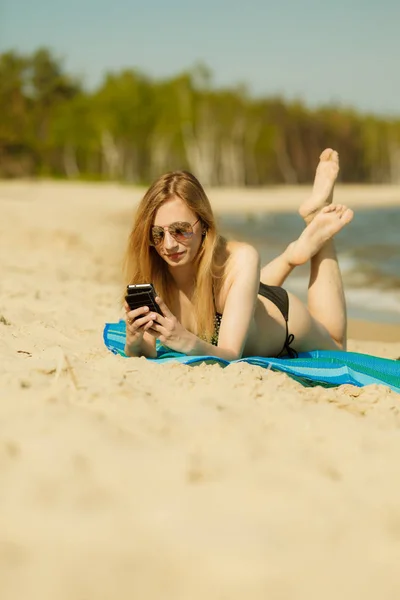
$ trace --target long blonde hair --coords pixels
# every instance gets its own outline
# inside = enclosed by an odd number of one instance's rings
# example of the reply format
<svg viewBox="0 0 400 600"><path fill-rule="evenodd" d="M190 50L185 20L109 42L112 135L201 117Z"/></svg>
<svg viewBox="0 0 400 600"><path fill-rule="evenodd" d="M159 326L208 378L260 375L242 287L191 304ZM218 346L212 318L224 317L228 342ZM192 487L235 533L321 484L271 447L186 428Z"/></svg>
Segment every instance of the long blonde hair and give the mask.
<svg viewBox="0 0 400 600"><path fill-rule="evenodd" d="M195 262L195 286L192 301L196 326L194 333L208 339L212 338L214 331L215 303L214 294L220 288L222 269L225 258L226 241L218 233L210 202L203 188L195 176L186 171L174 171L161 176L150 187L139 204L124 259L124 271L125 285L141 283L153 283L157 292L167 304L172 301L174 284L165 262L159 255L154 247L149 245L150 235L156 212L162 204L173 197L178 197L200 218L205 234Z"/></svg>

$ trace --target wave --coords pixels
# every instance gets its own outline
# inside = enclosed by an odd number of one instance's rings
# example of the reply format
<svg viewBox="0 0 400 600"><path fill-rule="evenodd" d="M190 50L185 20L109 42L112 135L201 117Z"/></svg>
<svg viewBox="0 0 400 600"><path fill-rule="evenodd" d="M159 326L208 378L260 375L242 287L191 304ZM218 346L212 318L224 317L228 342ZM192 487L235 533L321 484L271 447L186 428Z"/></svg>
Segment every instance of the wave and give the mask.
<svg viewBox="0 0 400 600"><path fill-rule="evenodd" d="M375 254L375 262L369 261L362 258L358 258L357 253L348 253L345 255L339 255L339 263L344 281L346 286L355 288L372 286L381 289L389 289L400 290L400 270L398 264L399 258L394 256L392 253L388 253L385 257L378 261L378 257Z"/></svg>
<svg viewBox="0 0 400 600"><path fill-rule="evenodd" d="M345 291L346 299L349 305L357 306L377 312L391 312L400 316L400 291L396 292L392 290L385 290L373 288L361 288L357 289L349 288Z"/></svg>

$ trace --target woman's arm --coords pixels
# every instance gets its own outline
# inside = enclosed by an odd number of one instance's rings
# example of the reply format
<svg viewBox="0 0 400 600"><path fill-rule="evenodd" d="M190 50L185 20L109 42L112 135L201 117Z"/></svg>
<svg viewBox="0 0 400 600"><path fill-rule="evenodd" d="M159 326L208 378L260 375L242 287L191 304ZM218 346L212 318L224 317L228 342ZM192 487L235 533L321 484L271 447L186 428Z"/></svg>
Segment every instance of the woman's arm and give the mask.
<svg viewBox="0 0 400 600"><path fill-rule="evenodd" d="M254 313L259 288L260 276L260 256L254 247L243 244L235 250L231 258L230 270L227 277L230 284L223 312L218 339L217 347L194 336L193 344L187 353L191 355L209 355L218 357L228 360L234 360L242 357L250 326Z"/></svg>

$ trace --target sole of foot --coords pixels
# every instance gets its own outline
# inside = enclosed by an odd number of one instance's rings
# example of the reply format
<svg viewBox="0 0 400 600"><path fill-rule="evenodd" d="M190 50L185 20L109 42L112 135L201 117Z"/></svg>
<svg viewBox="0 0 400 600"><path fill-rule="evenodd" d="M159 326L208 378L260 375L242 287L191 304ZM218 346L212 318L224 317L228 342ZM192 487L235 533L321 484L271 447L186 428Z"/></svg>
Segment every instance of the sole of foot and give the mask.
<svg viewBox="0 0 400 600"><path fill-rule="evenodd" d="M332 204L322 208L309 225L304 230L298 239L289 246L288 253L288 257L289 263L293 266L298 266L304 264L320 251L324 244L331 239L348 224L352 221L354 214L352 210L343 205Z"/></svg>
<svg viewBox="0 0 400 600"><path fill-rule="evenodd" d="M337 152L327 147L320 156L320 161L317 167L311 196L300 206L299 211L300 215L308 225L322 208L326 207L332 203L334 186L339 172L339 156Z"/></svg>

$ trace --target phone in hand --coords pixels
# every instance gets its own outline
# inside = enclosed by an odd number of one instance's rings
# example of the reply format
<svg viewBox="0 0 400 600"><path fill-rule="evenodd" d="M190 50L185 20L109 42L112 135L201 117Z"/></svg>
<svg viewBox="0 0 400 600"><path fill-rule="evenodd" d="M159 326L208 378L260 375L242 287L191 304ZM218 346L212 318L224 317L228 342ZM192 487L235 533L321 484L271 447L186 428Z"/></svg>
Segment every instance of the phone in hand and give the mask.
<svg viewBox="0 0 400 600"><path fill-rule="evenodd" d="M150 311L155 312L161 315L163 314L155 299L156 297L156 293L154 287L151 283L146 284L131 284L127 286L127 294L125 299L131 310L146 306L148 306Z"/></svg>

